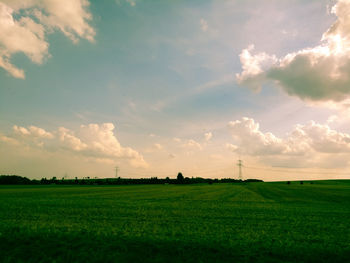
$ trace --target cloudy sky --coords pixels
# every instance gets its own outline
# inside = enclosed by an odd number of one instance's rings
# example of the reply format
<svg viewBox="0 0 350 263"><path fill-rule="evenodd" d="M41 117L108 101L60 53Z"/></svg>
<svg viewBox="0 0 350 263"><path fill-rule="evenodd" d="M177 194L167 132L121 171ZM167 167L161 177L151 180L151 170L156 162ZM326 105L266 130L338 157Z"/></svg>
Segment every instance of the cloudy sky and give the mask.
<svg viewBox="0 0 350 263"><path fill-rule="evenodd" d="M0 0L0 174L16 174L32 178L53 177L113 177L117 165L120 177L175 177L180 170L187 177L238 177L237 160L243 159L243 178L260 178L266 180L350 178L350 0L293 0L289 1L269 0L194 1L96 0Z"/></svg>

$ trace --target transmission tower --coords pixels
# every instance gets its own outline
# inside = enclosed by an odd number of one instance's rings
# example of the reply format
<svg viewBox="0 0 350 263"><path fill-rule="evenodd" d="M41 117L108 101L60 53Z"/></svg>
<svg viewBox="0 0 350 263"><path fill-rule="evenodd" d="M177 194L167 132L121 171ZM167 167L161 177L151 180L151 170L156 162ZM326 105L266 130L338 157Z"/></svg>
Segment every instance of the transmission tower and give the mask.
<svg viewBox="0 0 350 263"><path fill-rule="evenodd" d="M118 174L119 168L117 165L115 168L115 174L116 178L118 178Z"/></svg>
<svg viewBox="0 0 350 263"><path fill-rule="evenodd" d="M239 174L238 178L239 180L243 180L242 170L243 164L242 160L238 160L237 167L238 165L239 170Z"/></svg>

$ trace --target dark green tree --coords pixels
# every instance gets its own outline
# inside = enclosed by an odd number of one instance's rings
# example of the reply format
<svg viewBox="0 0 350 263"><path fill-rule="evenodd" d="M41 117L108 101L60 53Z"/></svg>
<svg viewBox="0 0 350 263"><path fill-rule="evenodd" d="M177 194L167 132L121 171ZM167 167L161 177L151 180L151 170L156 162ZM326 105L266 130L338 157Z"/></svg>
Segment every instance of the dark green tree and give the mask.
<svg viewBox="0 0 350 263"><path fill-rule="evenodd" d="M179 182L183 182L184 181L184 177L180 171L177 176L177 181Z"/></svg>

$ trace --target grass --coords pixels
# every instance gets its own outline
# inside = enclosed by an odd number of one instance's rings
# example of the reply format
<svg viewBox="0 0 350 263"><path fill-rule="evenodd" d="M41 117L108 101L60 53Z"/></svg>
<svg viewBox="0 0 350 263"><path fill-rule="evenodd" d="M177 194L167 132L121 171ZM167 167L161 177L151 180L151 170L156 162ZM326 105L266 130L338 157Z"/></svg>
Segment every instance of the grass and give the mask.
<svg viewBox="0 0 350 263"><path fill-rule="evenodd" d="M0 262L7 262L349 262L350 256L350 181L317 181L312 184L306 182L302 185L294 182L290 185L283 183L216 184L212 185L143 185L121 186L0 186Z"/></svg>

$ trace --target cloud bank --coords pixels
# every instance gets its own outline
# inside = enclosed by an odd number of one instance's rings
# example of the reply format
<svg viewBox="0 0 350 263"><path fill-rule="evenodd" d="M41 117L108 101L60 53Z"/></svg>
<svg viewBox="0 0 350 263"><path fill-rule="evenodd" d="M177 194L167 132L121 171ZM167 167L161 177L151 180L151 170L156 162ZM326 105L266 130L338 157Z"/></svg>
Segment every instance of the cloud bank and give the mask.
<svg viewBox="0 0 350 263"><path fill-rule="evenodd" d="M240 120L229 122L228 127L234 140L234 144L226 144L227 148L234 152L244 155L259 157L263 160L267 160L271 164L278 164L280 160L289 161L290 166L299 166L302 162L304 166L307 163L315 165L319 164L323 165L320 160L324 161L328 158L330 160L338 157L342 159L343 165L348 163L350 151L350 134L340 132L333 130L327 125L319 124L312 121L304 125L299 124L282 139L269 132L264 133L260 129L259 123L255 122L255 120L250 118L243 118ZM339 165L339 159L338 162L333 164L335 168ZM327 166L333 166L330 162Z"/></svg>
<svg viewBox="0 0 350 263"><path fill-rule="evenodd" d="M25 74L23 70L18 68L11 63L11 57L17 53L23 53L34 63L39 64L43 63L45 59L49 57L48 49L49 45L46 38L47 35L55 30L59 30L76 44L80 38L94 41L95 31L89 24L92 17L88 10L89 2L86 0L28 0L24 1L18 0L0 0L0 66L15 78L25 78Z"/></svg>
<svg viewBox="0 0 350 263"><path fill-rule="evenodd" d="M105 123L100 125L96 124L83 125L79 127L79 131L73 131L67 128L61 127L51 133L41 128L34 126L26 127L13 126L13 133L9 135L0 135L0 143L5 147L11 147L19 150L23 147L31 149L38 149L48 153L53 153L62 152L76 156L80 156L88 158L91 160L100 161L114 162L122 160L127 160L133 167L146 167L147 165L142 155L132 148L126 147L122 147L114 133L115 126L111 123Z"/></svg>
<svg viewBox="0 0 350 263"><path fill-rule="evenodd" d="M332 9L332 12L337 18L333 25L324 33L321 39L320 45L290 53L281 58L262 52L258 53L254 51L254 46L252 45L242 51L240 55L240 59L242 66L242 72L236 75L238 83L248 86L256 90L260 89L262 84L268 81L274 82L290 95L298 97L305 100L318 101L341 101L349 98L350 92L350 0L339 0Z"/></svg>

